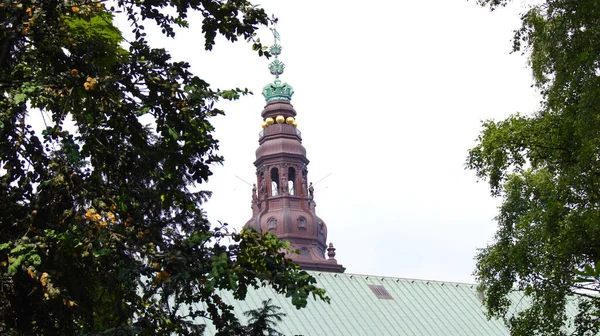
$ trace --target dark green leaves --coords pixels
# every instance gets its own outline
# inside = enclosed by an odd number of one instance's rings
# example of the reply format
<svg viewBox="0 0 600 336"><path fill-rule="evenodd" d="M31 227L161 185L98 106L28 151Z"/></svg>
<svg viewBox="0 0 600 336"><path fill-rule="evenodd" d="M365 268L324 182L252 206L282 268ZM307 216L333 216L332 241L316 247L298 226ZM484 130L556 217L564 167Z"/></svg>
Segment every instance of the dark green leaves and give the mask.
<svg viewBox="0 0 600 336"><path fill-rule="evenodd" d="M281 336L284 335L277 331L276 326L278 323L282 321L286 314L278 311L282 309L281 308L272 304L270 299L262 301L262 307L244 312L244 315L249 318L248 325L244 327L246 336L264 336L266 331L268 336Z"/></svg>
<svg viewBox="0 0 600 336"><path fill-rule="evenodd" d="M0 287L0 334L120 335L191 335L200 333L210 317L221 331L242 332L236 317L217 294L219 290L232 290L242 300L248 289L269 282L278 292L290 295L297 306L304 306L309 293L324 298L324 292L314 286L314 280L285 257L285 244L270 235L262 236L254 232L228 233L226 225L212 228L201 208L211 192L193 191L210 176L210 164L222 162L209 118L224 112L213 107L219 99L235 100L249 91L238 89L220 91L191 73L187 62L174 62L166 49L154 48L146 38L145 26L155 23L168 35L174 36L174 26L186 27L188 10L199 11L204 17L205 46L210 50L218 33L230 40L252 39L257 28L269 22L263 10L245 1L117 1L114 8L105 8L106 2L39 0L1 2L0 7L1 33L0 58ZM111 20L115 11L125 14L135 37L126 42ZM141 116L153 123L151 128L142 123ZM35 127L45 129L36 134Z"/></svg>

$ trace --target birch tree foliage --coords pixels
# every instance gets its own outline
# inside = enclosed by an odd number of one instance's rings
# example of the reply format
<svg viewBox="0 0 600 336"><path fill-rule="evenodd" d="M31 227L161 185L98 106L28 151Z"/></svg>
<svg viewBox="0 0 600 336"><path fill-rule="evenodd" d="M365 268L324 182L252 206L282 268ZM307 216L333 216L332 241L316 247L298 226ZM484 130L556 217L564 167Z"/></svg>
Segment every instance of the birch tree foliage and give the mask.
<svg viewBox="0 0 600 336"><path fill-rule="evenodd" d="M479 178L486 179L490 184L492 195L501 197L502 201L497 218L498 230L492 243L478 252L476 274L481 290L485 292L485 304L491 317L504 317L513 335L565 335L568 329L575 335L595 335L598 331L598 310L600 303L596 295L600 289L596 271L600 256L600 2L586 0L546 0L529 6L521 15L522 27L515 31L513 51L526 54L533 74L533 85L540 91L542 98L539 110L524 114L517 113L502 121L485 121L476 145L469 153L467 167L474 170ZM508 296L514 290L522 291L527 297L515 314ZM509 4L507 0L481 0L477 3L494 10ZM565 308L569 302L578 306L576 319L567 320Z"/></svg>

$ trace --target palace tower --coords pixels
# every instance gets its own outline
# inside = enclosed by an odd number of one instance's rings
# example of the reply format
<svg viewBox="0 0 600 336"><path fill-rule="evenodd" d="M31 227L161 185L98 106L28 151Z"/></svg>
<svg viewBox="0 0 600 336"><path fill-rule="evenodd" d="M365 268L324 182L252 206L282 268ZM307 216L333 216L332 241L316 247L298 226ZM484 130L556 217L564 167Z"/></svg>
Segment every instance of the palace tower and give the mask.
<svg viewBox="0 0 600 336"><path fill-rule="evenodd" d="M279 77L284 71L285 66L278 58L282 50L279 44L279 34L273 29L275 43L270 48L270 52L275 58L269 65L270 72L275 76L274 82L264 86L263 93L266 103L261 115L263 119L263 129L259 136L259 143L254 164L256 168L257 182L253 187L252 204L252 217L245 225L263 232L271 232L279 238L290 242L292 249L298 250L301 254L290 254L291 258L300 265L302 269L333 272L344 272L344 267L336 262L333 244L327 245L327 227L324 221L315 214L314 188L308 183L308 161L296 119L297 114L290 102L294 90L288 83L282 83Z"/></svg>

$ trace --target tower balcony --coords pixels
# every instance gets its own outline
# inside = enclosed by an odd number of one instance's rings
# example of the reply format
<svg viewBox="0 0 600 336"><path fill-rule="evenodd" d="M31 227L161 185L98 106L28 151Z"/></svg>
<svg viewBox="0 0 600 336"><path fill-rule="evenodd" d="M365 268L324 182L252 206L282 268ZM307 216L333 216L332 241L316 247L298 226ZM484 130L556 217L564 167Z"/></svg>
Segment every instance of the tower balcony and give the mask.
<svg viewBox="0 0 600 336"><path fill-rule="evenodd" d="M294 126L289 124L274 124L268 126L262 130L259 134L259 143L262 143L265 138L272 136L296 137L300 142L302 139L300 130Z"/></svg>

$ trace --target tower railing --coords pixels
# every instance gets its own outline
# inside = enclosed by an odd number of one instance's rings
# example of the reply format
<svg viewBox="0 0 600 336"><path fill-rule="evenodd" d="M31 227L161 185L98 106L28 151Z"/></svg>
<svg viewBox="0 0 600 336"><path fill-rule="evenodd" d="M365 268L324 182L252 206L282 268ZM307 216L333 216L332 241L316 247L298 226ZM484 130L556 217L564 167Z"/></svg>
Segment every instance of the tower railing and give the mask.
<svg viewBox="0 0 600 336"><path fill-rule="evenodd" d="M286 124L273 124L262 130L259 134L259 140L260 140L266 136L277 134L287 134L294 135L298 136L301 141L301 131L297 128L292 125Z"/></svg>

